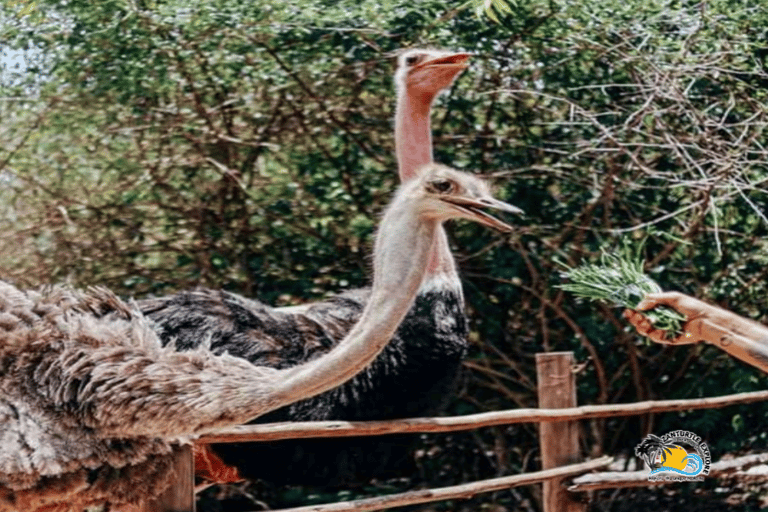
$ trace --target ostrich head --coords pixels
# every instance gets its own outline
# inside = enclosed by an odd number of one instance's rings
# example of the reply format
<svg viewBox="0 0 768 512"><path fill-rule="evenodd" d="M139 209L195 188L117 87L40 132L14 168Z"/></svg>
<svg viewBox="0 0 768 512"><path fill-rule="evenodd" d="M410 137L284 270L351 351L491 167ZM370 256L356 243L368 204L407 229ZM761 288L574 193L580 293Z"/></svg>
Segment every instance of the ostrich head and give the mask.
<svg viewBox="0 0 768 512"><path fill-rule="evenodd" d="M477 222L492 228L507 232L512 231L512 227L483 211L488 208L518 214L524 213L518 208L498 200L493 197L487 184L484 180L465 172L458 171L443 165L432 163L421 167L417 172L418 178L403 186L401 193L409 196L418 203L419 215L440 222L454 218L461 218Z"/></svg>
<svg viewBox="0 0 768 512"><path fill-rule="evenodd" d="M452 52L436 50L414 49L402 53L398 59L398 68L394 78L398 90L407 90L414 94L422 94L432 100L440 91L448 87L460 72L467 67L470 54L461 52Z"/></svg>

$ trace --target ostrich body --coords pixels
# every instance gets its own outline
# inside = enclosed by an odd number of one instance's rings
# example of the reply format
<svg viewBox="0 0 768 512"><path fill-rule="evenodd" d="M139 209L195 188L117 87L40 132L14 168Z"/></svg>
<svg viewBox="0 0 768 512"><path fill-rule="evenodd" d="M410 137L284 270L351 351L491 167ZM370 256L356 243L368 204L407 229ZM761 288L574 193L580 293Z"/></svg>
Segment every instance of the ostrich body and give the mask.
<svg viewBox="0 0 768 512"><path fill-rule="evenodd" d="M162 492L172 445L200 434L241 423L307 397L314 396L342 384L371 362L388 342L412 304L423 278L440 224L448 218L465 218L505 231L512 228L479 209L488 207L517 212L516 208L493 199L481 180L439 165L428 166L418 178L400 188L381 221L375 244L373 284L369 300L357 323L334 349L311 361L284 369L256 366L242 358L215 354L205 346L185 352L163 345L145 316L104 289L85 294L61 289L26 293L0 281L0 512L80 511L87 505L107 502L115 506L151 498Z"/></svg>
<svg viewBox="0 0 768 512"><path fill-rule="evenodd" d="M371 365L345 384L322 395L302 401L259 418L257 422L341 420L379 420L434 415L444 408L453 393L467 347L468 328L460 282L442 225L430 252L428 268L414 303L391 342ZM350 291L309 306L273 308L225 291L200 290L139 302L143 312L157 323L161 340L175 340L179 349L190 349L210 337L212 350L242 357L255 364L276 368L288 368L324 354L339 342L359 317L370 296L370 289ZM214 452L228 464L236 467L242 476L286 483L321 483L325 485L345 485L375 476L397 475L407 461L414 436L389 436L385 439L315 439L211 446ZM416 178L418 168L433 161L430 122L431 104L467 65L468 54L429 50L411 50L400 55L395 79L397 98L395 121L395 140L400 179L404 184ZM291 461L278 469L265 460Z"/></svg>

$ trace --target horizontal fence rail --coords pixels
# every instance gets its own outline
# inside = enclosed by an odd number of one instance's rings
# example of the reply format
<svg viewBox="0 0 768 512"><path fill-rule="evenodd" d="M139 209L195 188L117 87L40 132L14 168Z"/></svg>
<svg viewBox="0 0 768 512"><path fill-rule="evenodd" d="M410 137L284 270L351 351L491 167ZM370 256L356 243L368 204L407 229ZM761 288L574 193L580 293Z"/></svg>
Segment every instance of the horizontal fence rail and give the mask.
<svg viewBox="0 0 768 512"><path fill-rule="evenodd" d="M338 503L305 506L294 508L277 510L274 512L343 512L347 511L364 512L452 499L465 499L470 498L477 494L507 489L519 486L541 483L554 478L567 478L607 466L613 461L612 457L606 456L594 460L535 472L478 481L470 483L440 488L426 489Z"/></svg>
<svg viewBox="0 0 768 512"><path fill-rule="evenodd" d="M199 437L197 443L224 443L270 441L301 438L370 436L409 433L438 433L468 430L484 427L523 423L554 422L637 415L655 413L717 408L740 404L768 401L768 390L696 399L658 400L622 404L591 405L559 409L518 409L449 417L419 418L385 421L350 422L344 421L292 422L237 426Z"/></svg>
<svg viewBox="0 0 768 512"><path fill-rule="evenodd" d="M663 480L653 481L648 480L649 470L640 471L616 471L585 474L573 479L567 490L574 492L579 492L630 487L643 487L663 485L670 483ZM758 453L719 461L711 464L708 478L718 478L737 477L741 480L758 480L765 481L768 477L768 453Z"/></svg>

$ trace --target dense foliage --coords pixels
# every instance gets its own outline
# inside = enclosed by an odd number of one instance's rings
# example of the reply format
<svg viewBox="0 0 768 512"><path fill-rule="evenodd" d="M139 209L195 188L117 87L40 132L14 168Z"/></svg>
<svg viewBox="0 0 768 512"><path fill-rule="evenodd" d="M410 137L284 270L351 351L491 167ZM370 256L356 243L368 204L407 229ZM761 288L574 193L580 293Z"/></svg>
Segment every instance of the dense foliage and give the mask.
<svg viewBox="0 0 768 512"><path fill-rule="evenodd" d="M493 177L505 198L528 212L514 235L506 237L458 223L451 230L473 323L472 348L465 385L450 412L456 414L535 405L534 353L573 349L584 364L578 376L580 404L707 396L765 388L765 377L712 348L648 346L627 328L618 310L579 300L560 289L562 265L600 259L600 248L645 238L646 271L665 288L690 293L768 323L768 86L768 13L760 0L633 0L577 3L560 0L494 1L480 5L432 1L283 2L228 0L68 0L5 0L0 51L26 54L29 68L4 69L0 102L0 277L28 287L66 280L80 287L101 283L126 296L143 297L201 285L225 288L275 304L294 304L367 283L369 245L378 213L396 185L393 136L393 54L400 48L425 45L473 51L472 65L437 103L433 123L437 160ZM461 435L425 437L419 473L367 490L375 493L417 485L443 485L537 468L538 443L534 426L514 426ZM587 455L630 453L646 433L685 428L707 440L715 460L734 450L765 449L768 406L760 405L584 423ZM496 506L495 510L536 510L536 490L517 490L479 498L466 507ZM291 501L292 492L264 491L274 505Z"/></svg>

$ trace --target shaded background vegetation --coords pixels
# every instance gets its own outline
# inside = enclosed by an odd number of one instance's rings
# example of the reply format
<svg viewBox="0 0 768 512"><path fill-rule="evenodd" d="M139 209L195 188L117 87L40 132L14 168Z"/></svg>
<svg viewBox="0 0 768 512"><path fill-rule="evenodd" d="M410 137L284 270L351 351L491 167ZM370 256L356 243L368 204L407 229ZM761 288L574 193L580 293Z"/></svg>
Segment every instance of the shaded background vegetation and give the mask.
<svg viewBox="0 0 768 512"><path fill-rule="evenodd" d="M497 1L478 16L472 4L447 1L268 2L264 1L4 0L0 51L25 51L28 66L4 69L0 102L0 277L27 288L57 282L107 286L125 296L144 297L200 286L223 288L278 305L302 303L367 282L369 248L377 216L396 185L393 133L393 63L397 49L426 45L474 52L471 66L437 103L433 121L437 160L492 177L504 198L528 212L514 235L502 236L461 223L450 227L472 320L472 347L461 392L448 412L452 414L535 406L534 353L572 349L580 360L579 403L587 404L698 397L765 388L765 377L711 348L649 346L627 329L617 309L576 300L554 287L561 282L561 262L573 265L625 240L644 240L648 271L665 288L687 292L768 323L768 155L766 133L768 118L768 13L760 0L566 2L558 0ZM255 510L260 499L274 507L424 486L438 486L538 469L536 427L516 426L448 436L423 436L416 474L350 491L256 486L230 491L229 510ZM703 436L716 460L726 453L765 449L767 406L760 404L725 409L584 422L585 455L630 454L644 435L682 428ZM435 505L429 510L538 510L536 489L517 489L464 502ZM594 510L614 510L621 501L651 499L624 491L595 497ZM681 503L696 503L695 491L719 500L712 483L681 489ZM759 497L745 495L738 507L758 510Z"/></svg>

